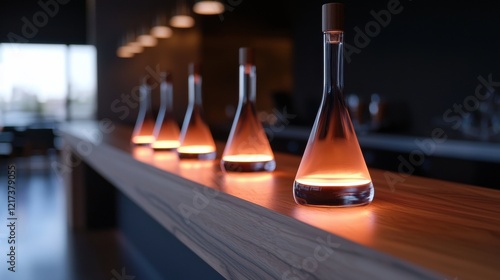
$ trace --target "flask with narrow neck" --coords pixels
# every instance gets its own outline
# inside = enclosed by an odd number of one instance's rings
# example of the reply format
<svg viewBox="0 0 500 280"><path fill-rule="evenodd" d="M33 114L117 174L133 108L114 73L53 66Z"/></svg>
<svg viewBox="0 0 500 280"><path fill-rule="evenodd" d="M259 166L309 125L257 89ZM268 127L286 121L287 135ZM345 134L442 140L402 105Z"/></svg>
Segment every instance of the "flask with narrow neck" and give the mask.
<svg viewBox="0 0 500 280"><path fill-rule="evenodd" d="M353 127L343 95L343 5L338 3L323 4L324 72L324 87L322 101L294 182L293 191L294 198L297 203L302 205L339 207L363 205L370 203L374 195L374 188Z"/></svg>
<svg viewBox="0 0 500 280"><path fill-rule="evenodd" d="M145 77L142 80L139 90L140 92L140 104L139 111L136 122L133 132L131 140L133 144L140 145L150 145L154 140L154 135L153 135L155 123L155 119L152 112L151 105L151 88L149 78Z"/></svg>
<svg viewBox="0 0 500 280"><path fill-rule="evenodd" d="M161 80L160 85L160 109L156 121L154 132L155 140L151 145L154 150L163 150L165 151L177 149L180 145L179 138L180 130L173 114L173 98L172 75L163 71L160 75Z"/></svg>
<svg viewBox="0 0 500 280"><path fill-rule="evenodd" d="M221 167L227 171L244 172L273 171L276 166L273 153L266 135L255 111L256 87L256 71L254 63L254 53L253 49L247 48L240 48L239 53L239 101L237 110L232 127L221 161Z"/></svg>
<svg viewBox="0 0 500 280"><path fill-rule="evenodd" d="M180 141L180 145L177 151L180 158L202 159L211 160L216 158L216 147L212 135L208 126L203 118L202 101L202 81L199 64L193 63L189 65L189 103L181 132Z"/></svg>

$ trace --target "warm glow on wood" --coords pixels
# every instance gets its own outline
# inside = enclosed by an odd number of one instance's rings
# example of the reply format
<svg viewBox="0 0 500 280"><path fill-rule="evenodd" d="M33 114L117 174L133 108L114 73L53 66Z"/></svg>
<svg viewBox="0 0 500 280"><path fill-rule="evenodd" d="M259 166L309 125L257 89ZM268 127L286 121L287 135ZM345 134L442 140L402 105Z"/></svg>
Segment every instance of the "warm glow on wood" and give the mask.
<svg viewBox="0 0 500 280"><path fill-rule="evenodd" d="M221 189L225 192L256 204L263 206L269 206L274 205L273 194L276 190L275 186L276 180L274 173L270 172L244 172L242 173L228 172L224 174L224 179Z"/></svg>
<svg viewBox="0 0 500 280"><path fill-rule="evenodd" d="M178 156L176 152L172 151L156 151L153 156L155 161L162 163L163 162L171 162L169 161L177 162L178 160Z"/></svg>
<svg viewBox="0 0 500 280"><path fill-rule="evenodd" d="M148 144L153 143L155 139L154 138L152 135L137 135L139 136L135 136L132 138L132 142L135 144Z"/></svg>
<svg viewBox="0 0 500 280"><path fill-rule="evenodd" d="M185 171L189 171L191 172L194 170L198 171L205 170L211 171L214 165L213 161L209 161L189 160L183 160L179 163L180 169L181 167L181 172ZM190 173L191 177L194 175Z"/></svg>
<svg viewBox="0 0 500 280"><path fill-rule="evenodd" d="M317 227L328 231L334 229L335 233L346 238L365 245L371 244L374 240L376 225L376 216L371 208L364 207L350 208L336 208L335 214L333 216L331 211L324 210L314 209L310 207L297 207L292 212L292 216L299 220L306 221ZM344 225L342 226L335 226L337 225Z"/></svg>
<svg viewBox="0 0 500 280"><path fill-rule="evenodd" d="M223 157L223 160L227 162L265 162L273 160L273 156L262 154L240 154L238 155L227 155Z"/></svg>
<svg viewBox="0 0 500 280"><path fill-rule="evenodd" d="M183 146L178 148L177 150L179 153L192 154L202 154L215 152L215 148L213 146L209 145L192 145L190 146Z"/></svg>
<svg viewBox="0 0 500 280"><path fill-rule="evenodd" d="M263 173L265 174L259 173L229 173L225 175L227 184L231 186L235 184L244 184L251 183L249 184L260 183L268 183L272 182L274 178L272 173Z"/></svg>
<svg viewBox="0 0 500 280"><path fill-rule="evenodd" d="M153 149L175 149L179 147L180 143L178 140L160 140L152 143L152 145L151 145Z"/></svg>
<svg viewBox="0 0 500 280"><path fill-rule="evenodd" d="M141 160L145 160L152 156L153 155L152 151L149 147L145 146L136 146L138 147L134 147L131 151L133 156L137 159Z"/></svg>

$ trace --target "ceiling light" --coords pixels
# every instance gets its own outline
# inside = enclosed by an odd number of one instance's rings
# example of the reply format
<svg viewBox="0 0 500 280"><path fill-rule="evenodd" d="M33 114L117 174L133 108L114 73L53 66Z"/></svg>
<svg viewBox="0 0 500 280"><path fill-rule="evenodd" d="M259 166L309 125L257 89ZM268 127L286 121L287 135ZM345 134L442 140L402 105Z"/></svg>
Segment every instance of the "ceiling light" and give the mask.
<svg viewBox="0 0 500 280"><path fill-rule="evenodd" d="M177 28L190 28L194 26L195 22L194 18L190 15L190 11L185 0L178 0L177 2L176 11L174 15L170 20L170 25Z"/></svg>
<svg viewBox="0 0 500 280"><path fill-rule="evenodd" d="M141 53L143 51L143 47L142 46L139 42L133 41L132 41L127 44L127 45L130 52L135 53Z"/></svg>
<svg viewBox="0 0 500 280"><path fill-rule="evenodd" d="M173 33L171 28L167 26L154 26L151 30L151 35L157 38L168 38L172 36L172 32Z"/></svg>
<svg viewBox="0 0 500 280"><path fill-rule="evenodd" d="M224 6L220 1L212 0L202 0L197 2L196 2L194 6L193 7L194 12L198 14L209 15L213 15L220 14L224 12Z"/></svg>
<svg viewBox="0 0 500 280"><path fill-rule="evenodd" d="M157 39L153 36L149 34L143 34L137 37L137 41L141 46L146 47L153 47L157 45Z"/></svg>
<svg viewBox="0 0 500 280"><path fill-rule="evenodd" d="M117 50L117 56L121 58L129 58L134 56L134 55L133 51L132 53L129 47L125 45L126 46L120 46Z"/></svg>
<svg viewBox="0 0 500 280"><path fill-rule="evenodd" d="M173 27L182 28L190 28L194 26L194 20L191 16L187 15L177 15L173 17L172 17L170 21L170 23Z"/></svg>
<svg viewBox="0 0 500 280"><path fill-rule="evenodd" d="M138 42L136 40L134 32L129 32L127 35L125 42L127 42L127 43L122 45L127 46L128 51L134 54L140 53L144 50L143 49L142 45Z"/></svg>
<svg viewBox="0 0 500 280"><path fill-rule="evenodd" d="M153 23L153 27L150 32L151 35L157 38L167 38L171 37L173 32L171 28L167 26L167 21L165 16L158 16Z"/></svg>

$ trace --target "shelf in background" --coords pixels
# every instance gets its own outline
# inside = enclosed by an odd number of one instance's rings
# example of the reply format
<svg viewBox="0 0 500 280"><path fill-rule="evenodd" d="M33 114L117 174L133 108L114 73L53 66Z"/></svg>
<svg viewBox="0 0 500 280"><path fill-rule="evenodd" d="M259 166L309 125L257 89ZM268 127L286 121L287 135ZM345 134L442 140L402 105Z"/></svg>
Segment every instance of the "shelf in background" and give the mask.
<svg viewBox="0 0 500 280"><path fill-rule="evenodd" d="M358 134L358 139L362 148L376 149L394 152L409 153L415 150L419 150L429 156L442 157L458 159L496 163L500 163L500 143L459 140L446 138L446 134L434 138L439 138L443 140L433 141L432 136L426 137L411 136L388 134L376 133ZM273 131L273 137L302 141L307 141L310 133L310 128L287 126L283 130Z"/></svg>

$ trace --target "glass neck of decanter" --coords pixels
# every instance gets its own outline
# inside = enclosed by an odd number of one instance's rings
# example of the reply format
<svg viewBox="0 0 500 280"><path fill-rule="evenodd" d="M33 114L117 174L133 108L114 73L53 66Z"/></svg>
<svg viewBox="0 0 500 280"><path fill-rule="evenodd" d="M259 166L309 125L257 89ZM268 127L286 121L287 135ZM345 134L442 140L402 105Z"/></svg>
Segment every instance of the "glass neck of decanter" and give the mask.
<svg viewBox="0 0 500 280"><path fill-rule="evenodd" d="M149 86L145 85L141 85L140 90L140 97L141 95L140 102L140 111L144 113L145 113L150 110L151 110L151 103L150 94L151 90Z"/></svg>
<svg viewBox="0 0 500 280"><path fill-rule="evenodd" d="M202 88L201 90L202 84L202 80L200 75L198 74L193 74L189 76L189 103L197 107L201 107L202 103Z"/></svg>
<svg viewBox="0 0 500 280"><path fill-rule="evenodd" d="M343 87L343 41L343 31L328 31L324 33L324 90L325 94L337 94L341 98Z"/></svg>
<svg viewBox="0 0 500 280"><path fill-rule="evenodd" d="M161 96L161 107L164 108L167 113L171 113L173 109L173 93L172 84L168 82L164 81L165 82L162 82L160 86Z"/></svg>
<svg viewBox="0 0 500 280"><path fill-rule="evenodd" d="M249 103L255 103L256 93L256 69L254 65L250 64L244 65L239 65L239 104L243 105Z"/></svg>

